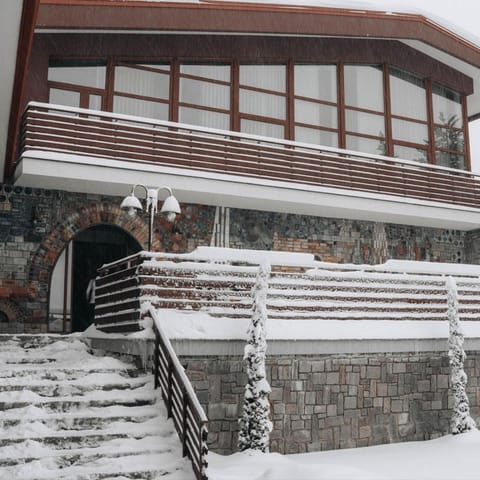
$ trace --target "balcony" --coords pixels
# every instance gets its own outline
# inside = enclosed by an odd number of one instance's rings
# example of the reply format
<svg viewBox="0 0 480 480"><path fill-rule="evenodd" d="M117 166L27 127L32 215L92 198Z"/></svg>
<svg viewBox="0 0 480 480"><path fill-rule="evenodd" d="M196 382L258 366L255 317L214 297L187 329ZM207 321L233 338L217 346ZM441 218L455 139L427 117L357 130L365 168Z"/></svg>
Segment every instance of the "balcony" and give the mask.
<svg viewBox="0 0 480 480"><path fill-rule="evenodd" d="M97 111L30 102L23 116L20 153L15 173L15 185L117 195L124 195L132 183L142 182L154 185L170 184L182 202L187 202L323 216L327 216L469 230L480 226L480 182L477 176L468 172L398 159L239 133Z"/></svg>

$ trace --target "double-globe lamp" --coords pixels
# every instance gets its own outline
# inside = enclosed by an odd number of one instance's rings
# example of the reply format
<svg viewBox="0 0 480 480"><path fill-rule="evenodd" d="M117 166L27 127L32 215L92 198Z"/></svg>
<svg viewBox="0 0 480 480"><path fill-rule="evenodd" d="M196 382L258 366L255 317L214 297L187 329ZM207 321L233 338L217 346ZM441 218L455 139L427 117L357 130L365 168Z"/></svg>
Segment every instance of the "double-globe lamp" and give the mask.
<svg viewBox="0 0 480 480"><path fill-rule="evenodd" d="M142 184L135 184L132 188L130 195L125 197L120 206L123 209L127 210L129 215L134 216L138 211L142 211L143 209L141 202L135 194L135 190L137 187L141 187L145 190L146 196L146 210L149 214L149 224L148 247L148 251L151 251L152 247L153 233L153 224L154 216L158 209L158 197L159 191L164 189L168 191L168 196L164 201L160 211L166 217L167 221L172 222L176 219L176 215L181 213L180 205L176 198L173 195L171 188L166 186L158 187L159 188L148 187Z"/></svg>

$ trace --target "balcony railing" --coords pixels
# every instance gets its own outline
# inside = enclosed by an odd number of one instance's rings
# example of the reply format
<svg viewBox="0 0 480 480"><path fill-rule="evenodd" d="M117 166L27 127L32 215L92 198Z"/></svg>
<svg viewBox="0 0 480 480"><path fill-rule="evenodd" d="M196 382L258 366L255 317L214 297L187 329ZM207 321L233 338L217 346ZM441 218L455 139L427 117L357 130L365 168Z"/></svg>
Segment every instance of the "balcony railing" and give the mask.
<svg viewBox="0 0 480 480"><path fill-rule="evenodd" d="M480 182L478 177L470 172L393 158L252 135L98 111L37 103L30 103L24 115L21 139L21 153L31 150L39 150L118 160L249 177L270 180L391 195L480 208Z"/></svg>

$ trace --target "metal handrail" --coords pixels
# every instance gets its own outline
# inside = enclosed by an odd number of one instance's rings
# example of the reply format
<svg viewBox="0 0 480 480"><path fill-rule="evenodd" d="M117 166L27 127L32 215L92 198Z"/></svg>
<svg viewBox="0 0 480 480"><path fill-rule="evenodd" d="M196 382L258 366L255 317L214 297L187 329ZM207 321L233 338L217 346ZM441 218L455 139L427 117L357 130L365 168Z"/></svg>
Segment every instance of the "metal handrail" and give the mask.
<svg viewBox="0 0 480 480"><path fill-rule="evenodd" d="M155 388L160 388L164 400L166 404L168 417L172 419L182 444L183 455L190 458L197 480L208 480L207 470L208 466L207 458L208 452L207 440L208 434L208 419L182 366L174 350L168 337L163 330L155 310L150 307L149 312L153 320L153 327L155 335L154 364L154 370Z"/></svg>

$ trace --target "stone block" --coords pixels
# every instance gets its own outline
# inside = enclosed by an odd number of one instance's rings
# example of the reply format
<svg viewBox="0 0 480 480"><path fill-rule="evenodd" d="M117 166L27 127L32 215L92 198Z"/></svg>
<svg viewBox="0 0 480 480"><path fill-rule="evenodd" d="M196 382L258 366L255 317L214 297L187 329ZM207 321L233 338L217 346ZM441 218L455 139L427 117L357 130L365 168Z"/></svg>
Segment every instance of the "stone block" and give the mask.
<svg viewBox="0 0 480 480"><path fill-rule="evenodd" d="M331 372L327 373L326 383L330 385L338 385L339 381L339 373L337 372Z"/></svg>
<svg viewBox="0 0 480 480"><path fill-rule="evenodd" d="M336 416L337 414L337 405L335 404L328 404L327 407L326 411L327 417Z"/></svg>
<svg viewBox="0 0 480 480"><path fill-rule="evenodd" d="M431 385L430 380L419 380L417 384L417 391L420 392L426 392L430 391L431 387Z"/></svg>
<svg viewBox="0 0 480 480"><path fill-rule="evenodd" d="M381 377L381 367L379 366L370 366L370 365L366 367L366 377L370 379L380 379Z"/></svg>
<svg viewBox="0 0 480 480"><path fill-rule="evenodd" d="M401 400L392 400L391 405L391 412L395 413L402 412L403 412L403 401Z"/></svg>
<svg viewBox="0 0 480 480"><path fill-rule="evenodd" d="M345 397L344 402L344 408L345 410L352 409L356 409L357 407L357 399L356 395L355 397L351 396L353 397Z"/></svg>

